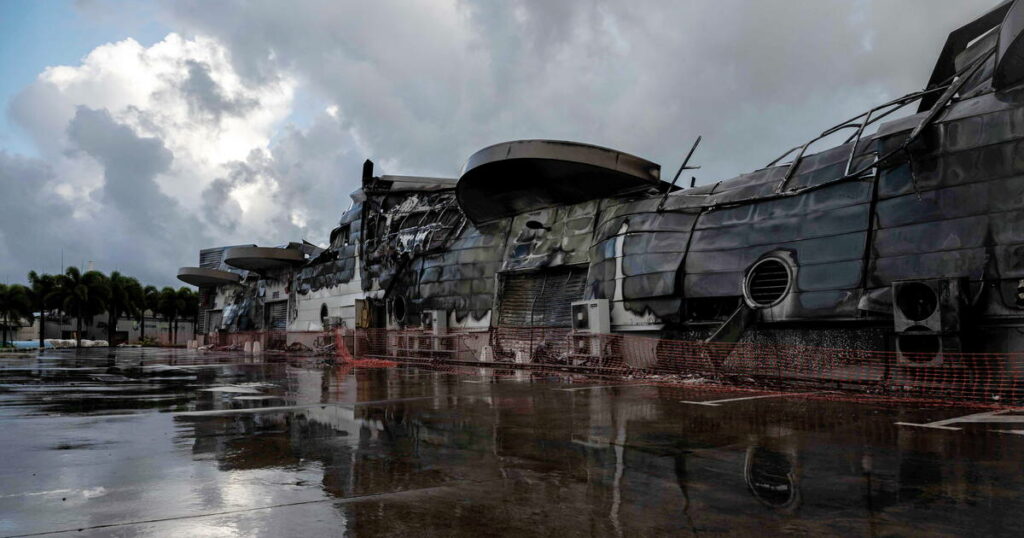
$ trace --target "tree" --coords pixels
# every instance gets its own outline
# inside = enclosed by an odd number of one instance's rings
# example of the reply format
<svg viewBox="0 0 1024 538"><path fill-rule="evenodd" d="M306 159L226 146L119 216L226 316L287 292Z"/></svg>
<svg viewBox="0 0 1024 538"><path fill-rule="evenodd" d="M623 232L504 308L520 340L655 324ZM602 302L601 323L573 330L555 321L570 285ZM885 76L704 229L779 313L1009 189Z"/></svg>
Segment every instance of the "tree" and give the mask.
<svg viewBox="0 0 1024 538"><path fill-rule="evenodd" d="M177 291L182 301L183 308L182 317L187 320L191 321L193 338L195 337L200 303L200 299L198 294L189 288L182 287Z"/></svg>
<svg viewBox="0 0 1024 538"><path fill-rule="evenodd" d="M30 290L33 309L39 312L39 348L44 349L45 332L45 328L47 316L47 310L53 307L55 295L58 287L58 275L39 274L34 271L29 271L28 278L31 286Z"/></svg>
<svg viewBox="0 0 1024 538"><path fill-rule="evenodd" d="M27 287L20 285L8 285L0 284L0 322L2 322L2 343L6 344L8 340L8 331L12 324L20 325L22 319L32 321L33 315L31 292Z"/></svg>
<svg viewBox="0 0 1024 538"><path fill-rule="evenodd" d="M170 287L163 287L160 292L160 296L158 302L158 310L162 316L168 321L168 333L172 346L177 344L176 326L178 318L184 310L183 297L174 289Z"/></svg>
<svg viewBox="0 0 1024 538"><path fill-rule="evenodd" d="M90 271L83 273L76 267L70 267L60 277L56 296L63 310L76 316L76 347L81 347L83 319L97 315L104 311L110 295L110 291L106 276L97 271Z"/></svg>
<svg viewBox="0 0 1024 538"><path fill-rule="evenodd" d="M134 315L140 307L139 303L141 295L141 286L135 278L125 276L114 270L107 279L108 289L108 299L106 303L107 319L107 332L109 345L114 345L114 338L116 334L116 324L123 314Z"/></svg>
<svg viewBox="0 0 1024 538"><path fill-rule="evenodd" d="M147 285L142 290L142 305L139 311L140 321L140 340L145 340L145 313L148 309L155 314L159 311L160 291L155 287L151 285Z"/></svg>

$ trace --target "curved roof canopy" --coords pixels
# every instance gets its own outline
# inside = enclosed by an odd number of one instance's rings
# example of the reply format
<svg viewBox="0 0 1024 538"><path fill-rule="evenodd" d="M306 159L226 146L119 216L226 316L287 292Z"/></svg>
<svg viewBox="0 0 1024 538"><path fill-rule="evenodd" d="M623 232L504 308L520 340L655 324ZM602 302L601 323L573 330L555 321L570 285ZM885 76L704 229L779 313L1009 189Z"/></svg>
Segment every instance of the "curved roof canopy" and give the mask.
<svg viewBox="0 0 1024 538"><path fill-rule="evenodd" d="M225 250L224 255L224 263L236 268L259 272L277 270L303 264L305 260L305 253L298 249L288 248L262 247L245 247L232 247Z"/></svg>
<svg viewBox="0 0 1024 538"><path fill-rule="evenodd" d="M240 282L241 276L232 272L206 268L196 267L181 267L178 272L177 278L185 283L201 287L206 286L214 286L228 284L234 284Z"/></svg>
<svg viewBox="0 0 1024 538"><path fill-rule="evenodd" d="M994 80L996 87L1000 89L1010 87L1024 80L1024 0L1017 0L1008 10L1001 25L998 41L997 56L997 63L994 74Z"/></svg>
<svg viewBox="0 0 1024 538"><path fill-rule="evenodd" d="M469 158L456 187L458 201L466 216L477 225L521 213L555 206L579 203L594 199L650 191L664 192L670 188L669 184L660 180L660 165L616 150L581 143L545 140L524 140L497 144L478 151Z"/></svg>

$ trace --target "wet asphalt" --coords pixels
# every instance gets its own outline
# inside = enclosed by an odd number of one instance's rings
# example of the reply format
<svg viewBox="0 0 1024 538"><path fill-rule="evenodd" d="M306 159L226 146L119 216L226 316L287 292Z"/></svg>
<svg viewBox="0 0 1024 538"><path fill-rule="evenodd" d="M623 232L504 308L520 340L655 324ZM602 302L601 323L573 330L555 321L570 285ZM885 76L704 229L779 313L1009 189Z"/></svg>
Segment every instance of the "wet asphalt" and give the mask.
<svg viewBox="0 0 1024 538"><path fill-rule="evenodd" d="M659 536L663 535L1024 536L1024 434L1012 411L1005 424L966 421L953 430L902 426L896 422L927 423L980 412L973 408L830 398L830 394L780 394L697 385L654 385L638 381L473 368L373 367L321 364L313 357L203 353L154 349L123 349L110 359L106 349L0 356L0 535L179 536Z"/></svg>

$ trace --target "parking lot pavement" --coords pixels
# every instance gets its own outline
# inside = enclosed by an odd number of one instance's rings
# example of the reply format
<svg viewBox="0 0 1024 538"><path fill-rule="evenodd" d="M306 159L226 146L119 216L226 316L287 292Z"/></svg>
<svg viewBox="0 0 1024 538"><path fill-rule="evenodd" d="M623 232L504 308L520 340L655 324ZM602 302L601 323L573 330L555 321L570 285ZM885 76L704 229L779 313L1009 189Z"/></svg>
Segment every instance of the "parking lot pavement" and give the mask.
<svg viewBox="0 0 1024 538"><path fill-rule="evenodd" d="M785 393L473 368L362 368L317 365L314 359L268 355L258 360L237 355L144 349L120 351L114 360L97 350L0 359L0 536L60 533L95 535L441 535L760 535L798 533L821 535L1021 535L1024 479L1020 463L1024 415L1012 410L831 400L820 392Z"/></svg>

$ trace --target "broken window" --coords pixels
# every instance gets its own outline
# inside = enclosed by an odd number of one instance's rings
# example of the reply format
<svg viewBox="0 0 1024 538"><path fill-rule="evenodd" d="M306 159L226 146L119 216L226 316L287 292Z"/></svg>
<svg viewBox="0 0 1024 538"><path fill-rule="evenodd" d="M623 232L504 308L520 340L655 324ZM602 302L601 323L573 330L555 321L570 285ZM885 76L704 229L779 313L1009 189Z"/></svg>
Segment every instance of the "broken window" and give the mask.
<svg viewBox="0 0 1024 538"><path fill-rule="evenodd" d="M331 245L332 249L339 249L350 244L350 225L346 225L339 228L336 233Z"/></svg>

